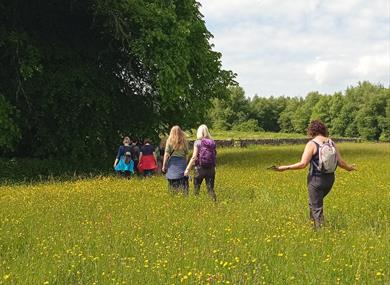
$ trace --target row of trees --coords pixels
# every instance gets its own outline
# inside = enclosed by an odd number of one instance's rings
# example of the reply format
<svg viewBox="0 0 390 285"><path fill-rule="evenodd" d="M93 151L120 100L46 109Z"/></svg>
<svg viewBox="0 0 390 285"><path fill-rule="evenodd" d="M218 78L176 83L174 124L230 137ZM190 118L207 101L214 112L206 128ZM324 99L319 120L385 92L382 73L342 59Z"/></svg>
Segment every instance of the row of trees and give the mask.
<svg viewBox="0 0 390 285"><path fill-rule="evenodd" d="M310 120L319 119L326 123L332 136L359 137L370 140L377 140L390 141L390 89L379 85L375 85L368 82L361 82L357 86L347 88L345 92L331 95L324 95L317 92L310 93L304 98L276 97L264 98L255 96L251 99L246 97L243 89L238 86L230 87L230 97L226 100L215 99L214 105L209 114L213 128L227 130L263 131L305 133Z"/></svg>
<svg viewBox="0 0 390 285"><path fill-rule="evenodd" d="M186 129L204 121L206 112L211 106L213 98L224 98L228 93L227 86L231 85L235 74L221 68L220 53L213 51L209 40L212 36L206 28L203 17L199 11L199 3L194 0L106 0L76 1L72 0L30 1L0 1L0 154L10 152L17 155L42 157L57 156L78 158L89 157L93 154L101 156L112 155L112 150L118 143L123 135L132 135L154 137L167 131L170 126L178 123Z"/></svg>

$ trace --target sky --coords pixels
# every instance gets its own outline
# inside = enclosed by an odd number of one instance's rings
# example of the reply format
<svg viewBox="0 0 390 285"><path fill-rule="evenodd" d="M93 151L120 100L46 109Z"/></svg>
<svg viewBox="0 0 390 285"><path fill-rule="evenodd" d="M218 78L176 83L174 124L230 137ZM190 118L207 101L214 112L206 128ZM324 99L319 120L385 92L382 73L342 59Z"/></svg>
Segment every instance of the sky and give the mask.
<svg viewBox="0 0 390 285"><path fill-rule="evenodd" d="M366 80L389 87L390 81L390 0L223 0L199 0L202 6L200 10L204 17L208 29L215 37L210 41L215 45L214 50L222 53L223 67L237 73L237 80L249 97L257 96L303 96L312 91L328 94L345 90L349 86L356 86L358 82Z"/></svg>

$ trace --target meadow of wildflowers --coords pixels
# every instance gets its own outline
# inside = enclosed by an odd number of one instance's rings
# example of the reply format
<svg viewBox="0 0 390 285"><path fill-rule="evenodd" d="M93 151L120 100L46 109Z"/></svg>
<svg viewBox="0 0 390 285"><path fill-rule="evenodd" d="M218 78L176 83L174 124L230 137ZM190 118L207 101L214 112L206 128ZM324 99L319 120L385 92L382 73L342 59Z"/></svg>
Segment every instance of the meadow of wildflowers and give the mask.
<svg viewBox="0 0 390 285"><path fill-rule="evenodd" d="M365 144L340 144L343 155L348 162L357 164L358 171L350 173L337 169L335 186L325 201L326 227L316 232L308 221L306 178L307 171L295 171L280 173L265 170L271 164L290 163L299 160L303 146L250 147L245 149L219 149L216 183L218 201L215 205L203 190L200 197L173 196L167 192L167 183L163 177L125 180L114 177L102 177L65 182L54 182L0 186L0 284L390 284L390 144Z"/></svg>

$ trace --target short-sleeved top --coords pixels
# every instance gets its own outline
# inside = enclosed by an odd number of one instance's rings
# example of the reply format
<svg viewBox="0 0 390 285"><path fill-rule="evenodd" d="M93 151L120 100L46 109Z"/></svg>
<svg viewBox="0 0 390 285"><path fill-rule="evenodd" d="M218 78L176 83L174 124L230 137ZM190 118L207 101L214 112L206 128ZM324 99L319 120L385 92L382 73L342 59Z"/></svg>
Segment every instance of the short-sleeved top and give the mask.
<svg viewBox="0 0 390 285"><path fill-rule="evenodd" d="M123 145L119 147L118 152L116 158L119 159L127 153L125 152L131 152L131 148L132 147Z"/></svg>
<svg viewBox="0 0 390 285"><path fill-rule="evenodd" d="M188 153L188 149L174 150L172 146L167 144L165 150L166 153L170 154L170 156L182 157L186 158L186 157Z"/></svg>
<svg viewBox="0 0 390 285"><path fill-rule="evenodd" d="M141 147L141 152L144 156L149 155L153 155L154 151L154 147L150 144L145 144L145 145Z"/></svg>
<svg viewBox="0 0 390 285"><path fill-rule="evenodd" d="M197 139L194 143L194 146L198 148L198 151L201 145L201 140Z"/></svg>

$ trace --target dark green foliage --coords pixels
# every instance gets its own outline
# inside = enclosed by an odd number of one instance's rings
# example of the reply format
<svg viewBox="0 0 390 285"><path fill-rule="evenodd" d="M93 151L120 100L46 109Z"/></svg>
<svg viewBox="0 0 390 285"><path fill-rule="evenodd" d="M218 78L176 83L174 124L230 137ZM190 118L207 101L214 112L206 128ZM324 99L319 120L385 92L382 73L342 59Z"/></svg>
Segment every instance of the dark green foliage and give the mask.
<svg viewBox="0 0 390 285"><path fill-rule="evenodd" d="M344 120L343 119L341 115L341 111L346 101L344 96L340 93L335 93L332 97L331 95L329 114L331 124L329 127L329 132L336 135L340 136L344 136L345 126Z"/></svg>
<svg viewBox="0 0 390 285"><path fill-rule="evenodd" d="M41 157L66 155L75 158L84 158L93 155L104 157L111 156L124 135L156 137L161 133L166 132L172 124L179 124L186 129L203 121L213 98L223 98L227 93L226 87L232 83L233 73L221 69L220 54L213 51L209 40L212 36L207 30L199 10L199 4L194 0L159 1L123 0L119 1L107 0L79 1L67 0L37 1L15 1L0 2L0 91L9 103L20 115L15 123L21 131L21 139L17 145L16 154Z"/></svg>
<svg viewBox="0 0 390 285"><path fill-rule="evenodd" d="M49 181L53 179L58 180L69 180L95 177L101 175L115 175L111 167L113 161L111 158L103 159L94 159L77 161L64 157L60 159L48 159L26 158L0 158L0 184L27 182L36 182Z"/></svg>
<svg viewBox="0 0 390 285"><path fill-rule="evenodd" d="M293 133L295 131L294 128L292 121L296 110L303 104L303 99L293 98L286 98L287 101L285 109L281 112L279 118L278 117L278 122L281 132L289 133Z"/></svg>
<svg viewBox="0 0 390 285"><path fill-rule="evenodd" d="M386 94L387 93L386 97L387 97L385 112L384 116L379 116L378 119L378 123L380 130L381 128L381 133L380 140L383 141L389 141L390 143L390 90L388 89L382 93Z"/></svg>
<svg viewBox="0 0 390 285"><path fill-rule="evenodd" d="M248 120L249 118L249 102L245 95L244 91L241 87L237 86L233 86L229 88L229 96L222 100L217 98L214 102L214 108L210 112L210 116L213 123L213 127L223 130L230 130L235 124L239 124Z"/></svg>
<svg viewBox="0 0 390 285"><path fill-rule="evenodd" d="M288 99L283 97L274 98L274 97L267 98L263 98L255 96L250 103L251 111L251 117L257 120L260 128L268 131L275 132L280 131L280 127L278 121L280 114L286 107Z"/></svg>
<svg viewBox="0 0 390 285"><path fill-rule="evenodd" d="M295 132L304 134L306 131L311 119L311 115L313 110L313 108L317 103L320 100L321 96L318 92L313 92L308 94L303 103L303 104L298 107L295 112L292 119L292 122L294 129Z"/></svg>
<svg viewBox="0 0 390 285"><path fill-rule="evenodd" d="M378 140L380 137L383 130L387 127L383 120L386 116L386 110L388 101L390 93L383 90L375 90L371 92L373 93L368 93L365 97L364 103L357 113L356 118L356 122L358 131L361 137L370 140Z"/></svg>
<svg viewBox="0 0 390 285"><path fill-rule="evenodd" d="M305 134L308 125L311 120L319 119L327 125L331 136L360 137L369 140L375 140L390 141L390 89L379 85L374 85L368 82L362 82L355 87L351 87L346 90L344 95L338 92L333 95L323 95L316 92L311 92L304 98L274 97L266 98L255 97L251 100L246 97L241 87L232 88L230 99L216 101L210 118L215 129L234 130L245 130L249 131L262 130L275 132L296 133ZM231 99L237 97L237 90L240 90L238 98L240 103Z"/></svg>
<svg viewBox="0 0 390 285"><path fill-rule="evenodd" d="M0 147L6 149L11 149L11 151L20 137L20 131L15 122L16 116L17 115L14 108L8 103L4 97L0 93Z"/></svg>
<svg viewBox="0 0 390 285"><path fill-rule="evenodd" d="M321 120L323 122L330 128L332 127L331 124L331 111L332 97L330 96L321 96L319 100L317 102L312 109L310 120L317 119Z"/></svg>

